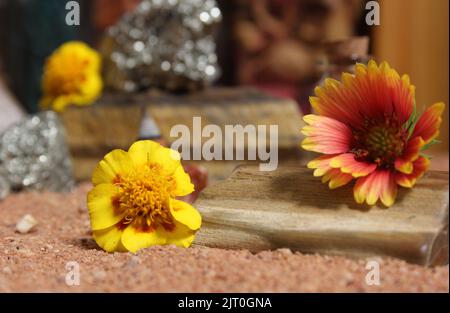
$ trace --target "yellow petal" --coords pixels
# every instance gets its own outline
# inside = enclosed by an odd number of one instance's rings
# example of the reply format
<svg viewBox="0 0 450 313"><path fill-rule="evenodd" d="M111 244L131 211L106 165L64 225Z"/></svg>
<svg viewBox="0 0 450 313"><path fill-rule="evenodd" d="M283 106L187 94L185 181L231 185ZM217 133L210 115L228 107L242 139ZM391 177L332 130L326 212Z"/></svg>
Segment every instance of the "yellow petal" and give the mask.
<svg viewBox="0 0 450 313"><path fill-rule="evenodd" d="M157 229L159 233L166 238L166 244L173 244L185 248L189 247L192 243L195 237L195 231L190 229L186 226L178 222L175 222L175 227L172 231L168 231L162 228Z"/></svg>
<svg viewBox="0 0 450 313"><path fill-rule="evenodd" d="M139 166L147 163L148 162L155 162L161 165L165 171L167 175L172 175L181 163L180 162L181 156L177 151L161 146L160 144L150 140L142 140L134 143L128 150L131 157L135 165Z"/></svg>
<svg viewBox="0 0 450 313"><path fill-rule="evenodd" d="M133 225L129 225L123 232L122 237L122 243L125 248L130 251L134 253L141 249L149 247L155 245L162 245L166 243L166 238L159 233L158 231L154 230L147 232L142 231L136 229Z"/></svg>
<svg viewBox="0 0 450 313"><path fill-rule="evenodd" d="M365 65L361 63L357 63L355 66L355 70L356 76L365 76L367 73L367 69Z"/></svg>
<svg viewBox="0 0 450 313"><path fill-rule="evenodd" d="M200 228L202 219L200 213L193 207L189 204L185 202L179 200L171 199L171 213L173 217L176 220L181 223L193 230L196 230Z"/></svg>
<svg viewBox="0 0 450 313"><path fill-rule="evenodd" d="M395 202L397 195L397 185L393 179L389 182L389 184L385 186L384 186L383 190L381 194L380 198L383 204L387 207L388 207L392 206Z"/></svg>
<svg viewBox="0 0 450 313"><path fill-rule="evenodd" d="M330 179L329 186L330 189L335 189L343 186L353 180L353 176L349 174L343 173L339 173L341 174L336 175Z"/></svg>
<svg viewBox="0 0 450 313"><path fill-rule="evenodd" d="M354 75L349 73L343 72L342 75L342 80L345 86L348 88L352 86L355 79Z"/></svg>
<svg viewBox="0 0 450 313"><path fill-rule="evenodd" d="M367 176L358 178L355 184L354 189L354 198L357 203L362 204L366 199L369 187L368 179L369 180L371 179L371 175Z"/></svg>
<svg viewBox="0 0 450 313"><path fill-rule="evenodd" d="M98 230L107 228L119 222L122 218L124 214L117 214L113 206L112 200L114 196L118 193L118 188L111 184L99 184L92 189L88 194L87 199L87 203L91 222L91 226L93 230Z"/></svg>
<svg viewBox="0 0 450 313"><path fill-rule="evenodd" d="M301 143L301 147L305 150L310 151L315 151L316 147L317 147L317 143L312 140L311 137L305 137Z"/></svg>
<svg viewBox="0 0 450 313"><path fill-rule="evenodd" d="M162 165L166 173L170 175L173 175L179 166L181 166L181 161L180 163L181 158L180 154L176 151L168 148L162 147L162 148L158 150L154 153L152 161L153 161Z"/></svg>
<svg viewBox="0 0 450 313"><path fill-rule="evenodd" d="M140 166L146 164L151 159L153 159L153 156L156 151L162 148L160 144L154 141L148 140L141 140L132 144L128 151L130 157L133 161L136 166Z"/></svg>
<svg viewBox="0 0 450 313"><path fill-rule="evenodd" d="M173 176L175 180L175 188L173 192L173 196L184 196L189 194L193 192L194 190L194 186L191 182L190 176L185 172L183 167L179 166L175 171L173 175Z"/></svg>
<svg viewBox="0 0 450 313"><path fill-rule="evenodd" d="M395 169L405 174L411 174L413 171L413 163L409 161L407 161L399 158L395 160L394 166L395 164Z"/></svg>
<svg viewBox="0 0 450 313"><path fill-rule="evenodd" d="M77 104L87 105L92 103L97 97L100 93L102 89L103 85L100 75L97 73L88 73L87 78L84 83L80 86L81 92L82 90L83 95L80 99Z"/></svg>
<svg viewBox="0 0 450 313"><path fill-rule="evenodd" d="M57 96L59 97L55 98L52 104L52 109L57 112L62 112L65 108L67 106L70 104L70 98L67 96Z"/></svg>
<svg viewBox="0 0 450 313"><path fill-rule="evenodd" d="M114 179L117 175L121 175L129 173L132 169L133 165L128 153L120 149L116 149L107 154L104 159L100 161L97 167L94 171L92 179L92 183L95 185L103 183L112 183Z"/></svg>
<svg viewBox="0 0 450 313"><path fill-rule="evenodd" d="M301 133L306 136L312 136L314 132L316 129L315 127L309 126L305 126L301 129Z"/></svg>
<svg viewBox="0 0 450 313"><path fill-rule="evenodd" d="M326 166L322 167L320 167L315 169L313 173L314 178L315 177L319 177L324 175L330 168Z"/></svg>
<svg viewBox="0 0 450 313"><path fill-rule="evenodd" d="M93 231L93 237L97 244L107 252L123 252L127 251L121 242L122 231L115 225L105 229Z"/></svg>
<svg viewBox="0 0 450 313"><path fill-rule="evenodd" d="M319 98L317 97L311 96L310 98L309 96L309 100L312 107L315 111L318 111L319 103Z"/></svg>

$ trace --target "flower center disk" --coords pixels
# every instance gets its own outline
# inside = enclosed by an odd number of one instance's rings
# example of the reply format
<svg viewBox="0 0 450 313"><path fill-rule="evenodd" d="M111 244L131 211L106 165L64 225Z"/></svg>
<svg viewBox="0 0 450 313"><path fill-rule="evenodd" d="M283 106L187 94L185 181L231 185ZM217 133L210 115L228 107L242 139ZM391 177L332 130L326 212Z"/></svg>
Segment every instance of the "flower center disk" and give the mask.
<svg viewBox="0 0 450 313"><path fill-rule="evenodd" d="M357 160L372 162L383 168L393 168L395 160L397 157L402 155L406 144L407 137L407 133L398 123L395 119L386 119L381 123L367 120L365 129L352 132L354 141L351 151L354 153Z"/></svg>
<svg viewBox="0 0 450 313"><path fill-rule="evenodd" d="M155 163L149 163L142 167L137 169L126 176L116 177L114 184L119 187L119 193L113 199L113 204L118 214L124 214L124 217L120 224L125 227L129 224L133 224L136 229L143 231L150 231L155 229L159 225L163 227L167 230L173 229L174 223L170 210L170 201L171 179L162 174L162 169L160 165Z"/></svg>

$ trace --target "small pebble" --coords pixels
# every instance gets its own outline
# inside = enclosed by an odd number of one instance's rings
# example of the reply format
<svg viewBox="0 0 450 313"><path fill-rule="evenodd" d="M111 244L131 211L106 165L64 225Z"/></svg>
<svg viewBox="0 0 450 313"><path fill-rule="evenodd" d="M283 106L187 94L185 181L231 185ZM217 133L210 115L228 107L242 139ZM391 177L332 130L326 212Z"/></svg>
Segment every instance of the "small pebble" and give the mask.
<svg viewBox="0 0 450 313"><path fill-rule="evenodd" d="M30 214L27 214L21 218L16 225L16 230L20 233L24 234L30 232L38 223L36 219Z"/></svg>
<svg viewBox="0 0 450 313"><path fill-rule="evenodd" d="M276 251L284 255L292 255L292 251L290 249L286 248L283 248L279 249Z"/></svg>

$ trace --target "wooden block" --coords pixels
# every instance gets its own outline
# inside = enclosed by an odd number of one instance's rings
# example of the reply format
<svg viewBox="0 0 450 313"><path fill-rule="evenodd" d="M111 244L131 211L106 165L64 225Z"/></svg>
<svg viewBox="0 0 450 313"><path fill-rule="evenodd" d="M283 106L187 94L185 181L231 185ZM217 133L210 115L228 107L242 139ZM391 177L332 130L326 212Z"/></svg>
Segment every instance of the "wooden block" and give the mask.
<svg viewBox="0 0 450 313"><path fill-rule="evenodd" d="M300 130L303 124L299 110L295 101L273 97L256 90L247 88L210 88L199 92L187 94L171 94L154 91L138 94L112 93L106 92L99 101L92 106L80 107L72 106L61 113L61 118L66 129L66 135L73 162L77 180L85 180L89 179L98 161L102 159L105 154L116 148L126 149L139 138L139 132L143 116L148 113L156 122L161 131L162 137L169 143L177 138L170 138L170 129L177 124L187 125L192 130L193 116L202 117L202 125L215 124L223 129L225 125L278 125L279 144L279 159L294 158L298 159L301 152L299 145L301 138ZM213 169L216 176L212 177L212 181L228 176L237 164L244 163L246 161L213 161L209 162L195 161L195 163L202 162ZM266 146L271 142L267 141Z"/></svg>
<svg viewBox="0 0 450 313"><path fill-rule="evenodd" d="M298 148L300 140L300 130L303 124L297 103L292 100L273 97L255 89L249 88L210 88L198 93L189 94L181 97L173 94L161 94L149 99L151 103L148 107L148 111L160 127L162 136L170 142L176 138L170 138L170 131L173 126L180 124L190 127L192 134L192 119L196 116L201 117L201 122L203 126L210 124L218 125L223 130L226 125L278 125L278 147L283 150Z"/></svg>
<svg viewBox="0 0 450 313"><path fill-rule="evenodd" d="M129 103L136 103L136 97L105 95L102 101L109 104L98 103L92 106L82 107L72 106L62 112L60 116L65 127L66 131L66 139L71 153L74 157L83 156L81 157L94 156L102 158L104 154L113 149L119 148L126 149L139 137L139 131L143 113L143 108L136 104L126 105Z"/></svg>
<svg viewBox="0 0 450 313"><path fill-rule="evenodd" d="M248 249L254 252L267 249L288 248L306 253L319 253L355 257L388 256L400 258L413 263L428 265L448 263L448 222L449 200L449 176L447 172L428 171L419 181L415 188L411 190L400 188L397 201L391 208L362 206L355 203L352 194L352 186L347 186L334 190L329 190L327 185L321 183L320 179L313 176L311 170L301 167L280 167L274 172L260 172L256 166L244 166L238 168L228 179L205 189L195 204L203 216L203 225L196 237L195 244L216 247L234 249Z"/></svg>

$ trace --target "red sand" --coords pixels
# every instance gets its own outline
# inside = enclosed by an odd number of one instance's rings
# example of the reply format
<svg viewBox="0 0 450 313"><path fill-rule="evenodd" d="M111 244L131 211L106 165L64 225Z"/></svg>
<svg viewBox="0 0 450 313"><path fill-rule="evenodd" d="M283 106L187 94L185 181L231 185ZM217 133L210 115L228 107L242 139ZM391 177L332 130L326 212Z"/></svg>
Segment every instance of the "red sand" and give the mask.
<svg viewBox="0 0 450 313"><path fill-rule="evenodd" d="M82 185L71 194L43 193L22 193L11 196L0 203L0 292L20 291L105 291L194 292L318 292L337 291L349 292L403 291L412 292L449 291L449 266L426 268L392 259L379 259L381 272L381 283L378 287L365 284L365 261L334 257L293 253L289 250L267 251L254 254L244 250L235 251L198 247L184 249L171 246L149 248L135 254L127 253L109 254L99 249L91 238L85 199L89 185ZM35 229L26 235L15 232L15 224L24 214L32 214L39 222ZM80 265L80 286L67 286L65 282L67 271L65 267L68 261L77 261Z"/></svg>

